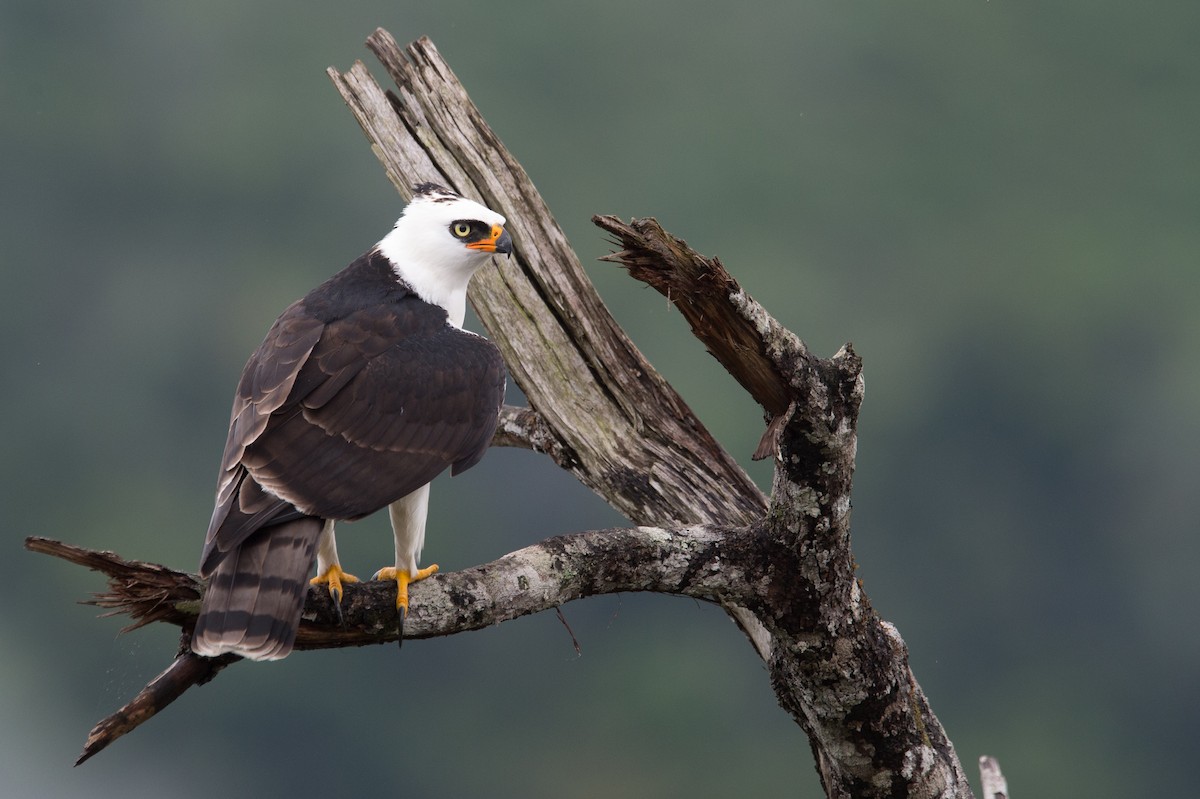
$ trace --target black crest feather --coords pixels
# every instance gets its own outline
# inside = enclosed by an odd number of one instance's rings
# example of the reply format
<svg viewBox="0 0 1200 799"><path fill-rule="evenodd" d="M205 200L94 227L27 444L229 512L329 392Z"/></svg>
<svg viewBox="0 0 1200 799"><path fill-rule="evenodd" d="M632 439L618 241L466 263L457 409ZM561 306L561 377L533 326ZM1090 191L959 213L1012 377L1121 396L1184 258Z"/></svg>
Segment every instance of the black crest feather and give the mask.
<svg viewBox="0 0 1200 799"><path fill-rule="evenodd" d="M429 197L433 198L435 202L442 201L446 201L462 197L458 193L439 184L431 182L423 182L413 186L414 199L420 197Z"/></svg>

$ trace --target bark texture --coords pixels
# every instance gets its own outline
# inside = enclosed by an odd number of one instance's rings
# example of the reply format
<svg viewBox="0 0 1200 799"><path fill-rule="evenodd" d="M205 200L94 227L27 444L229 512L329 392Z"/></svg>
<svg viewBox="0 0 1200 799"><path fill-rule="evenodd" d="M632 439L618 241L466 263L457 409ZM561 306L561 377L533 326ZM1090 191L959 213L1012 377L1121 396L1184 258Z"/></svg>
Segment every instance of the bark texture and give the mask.
<svg viewBox="0 0 1200 799"><path fill-rule="evenodd" d="M898 632L875 612L857 580L850 539L850 498L863 387L861 360L848 344L828 360L817 356L744 292L718 259L701 256L650 219L594 218L618 248L609 258L669 298L707 349L763 407L767 424L755 456L775 458L771 498L766 498L612 320L528 176L491 131L433 44L424 38L403 49L382 29L367 41L395 84L383 90L361 62L329 73L398 190L407 197L413 184L428 180L444 183L506 215L516 254L475 277L470 298L532 407L503 409L494 444L526 447L546 454L640 526L555 537L475 568L436 576L414 585L405 636L418 638L472 630L602 592L651 591L685 595L720 604L743 629L767 667L778 701L804 731L829 797L968 797L972 794L956 754L908 666L907 650ZM204 586L192 575L32 538L26 545L109 573L110 587L94 604L133 614L135 625L158 620L190 627ZM342 628L325 593L311 591L296 649L349 646L395 641L393 587L369 583L348 588ZM229 663L204 665L185 652L129 705L93 730L84 759Z"/></svg>

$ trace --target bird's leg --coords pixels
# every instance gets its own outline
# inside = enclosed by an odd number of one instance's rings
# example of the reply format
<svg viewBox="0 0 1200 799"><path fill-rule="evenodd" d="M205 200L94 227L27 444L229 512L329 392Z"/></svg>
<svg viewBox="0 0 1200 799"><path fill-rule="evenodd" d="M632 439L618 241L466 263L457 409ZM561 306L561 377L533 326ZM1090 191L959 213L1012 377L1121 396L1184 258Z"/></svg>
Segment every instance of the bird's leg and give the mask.
<svg viewBox="0 0 1200 799"><path fill-rule="evenodd" d="M395 541L395 566L382 568L375 574L373 579L395 580L397 584L397 597L396 602L400 645L403 641L403 626L409 607L408 588L409 584L428 577L438 571L436 563L420 570L417 566L424 539L430 486L427 484L389 505L389 516L392 524Z"/></svg>
<svg viewBox="0 0 1200 799"><path fill-rule="evenodd" d="M440 570L436 563L421 569L397 569L393 567L386 567L379 570L372 579L395 580L397 584L397 595L396 604L400 637L399 641L402 646L403 638L403 627L409 605L408 587L410 583L425 579Z"/></svg>
<svg viewBox="0 0 1200 799"><path fill-rule="evenodd" d="M326 585L331 596L339 623L344 625L341 607L343 591L343 583L351 583L358 582L358 578L346 572L341 568L336 549L333 520L326 520L319 540L317 554L317 575L309 583L316 586Z"/></svg>

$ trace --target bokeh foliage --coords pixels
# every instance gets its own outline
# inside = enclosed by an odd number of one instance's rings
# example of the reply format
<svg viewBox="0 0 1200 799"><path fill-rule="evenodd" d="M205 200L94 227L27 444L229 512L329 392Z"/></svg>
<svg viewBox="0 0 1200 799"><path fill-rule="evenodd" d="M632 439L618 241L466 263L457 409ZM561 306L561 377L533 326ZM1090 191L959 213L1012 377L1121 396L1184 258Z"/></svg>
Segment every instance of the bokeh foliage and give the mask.
<svg viewBox="0 0 1200 799"><path fill-rule="evenodd" d="M68 768L88 728L166 664L175 642L166 629L116 638L117 625L73 604L100 580L20 551L22 537L38 533L183 567L196 563L207 519L231 393L242 363L281 308L381 237L401 207L322 70L368 56L360 42L380 24L403 40L429 33L540 188L586 262L608 250L590 214L652 215L703 252L719 255L747 289L823 355L852 339L867 365L855 501L855 545L868 594L910 644L915 671L969 770L981 752L998 756L1016 794L1055 796L1183 795L1190 786L1200 651L1195 634L1200 384L1200 51L1194 45L1199 7L1171 2L683 3L283 2L179 4L0 1L0 239L3 456L0 460L11 603L0 619L0 772L15 796L210 796L215 782L232 795L397 790L411 796L819 795L804 735L778 710L750 648L718 610L675 599L622 595L564 609L584 652L578 659L561 624L549 613L473 635L394 648L307 654L276 664L235 667L78 771ZM620 522L601 502L528 452L494 451L471 473L437 483L426 559L452 569L490 559L546 535ZM589 269L618 319L733 453L748 457L762 427L756 408L693 340L665 302L604 263ZM376 518L343 530L343 559L367 574L391 557L386 522ZM770 467L743 461L766 486Z"/></svg>

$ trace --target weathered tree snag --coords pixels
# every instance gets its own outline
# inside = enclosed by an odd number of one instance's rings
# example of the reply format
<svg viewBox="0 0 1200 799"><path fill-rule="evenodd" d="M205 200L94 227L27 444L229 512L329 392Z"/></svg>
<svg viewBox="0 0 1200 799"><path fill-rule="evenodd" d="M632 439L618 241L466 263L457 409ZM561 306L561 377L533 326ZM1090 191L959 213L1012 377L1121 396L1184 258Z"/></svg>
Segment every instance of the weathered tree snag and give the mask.
<svg viewBox="0 0 1200 799"><path fill-rule="evenodd" d="M769 502L612 320L529 178L488 127L432 44L425 38L402 50L384 30L367 41L397 84L385 93L361 63L329 75L355 115L394 184L407 198L411 184L428 180L445 183L506 215L516 255L477 275L470 298L532 407L503 409L494 443L543 452L640 526L554 537L481 566L415 583L405 636L419 638L476 629L597 593L648 591L685 595L720 604L744 631L766 664L778 699L807 735L825 791L829 797L972 797L956 753L909 669L906 647L895 628L875 614L857 578L850 542L850 495L857 443L856 424L863 393L861 361L848 344L830 359L819 358L742 290L717 259L704 258L650 220L594 219L616 239L619 251L608 257L669 297L710 352L763 407L769 424L755 455L774 458L775 473ZM137 624L163 620L190 629L203 585L191 575L34 538L28 546L109 573L110 589L93 603L132 614ZM344 627L339 626L326 593L311 590L296 645L297 650L395 641L393 585L368 583L347 587ZM132 703L93 730L86 758L228 663L206 671L185 653Z"/></svg>
<svg viewBox="0 0 1200 799"><path fill-rule="evenodd" d="M765 498L736 462L715 441L674 390L642 356L607 311L562 232L521 166L493 133L432 43L423 38L403 51L386 31L377 30L366 42L395 81L395 88L385 93L360 61L345 73L330 68L329 75L361 125L396 189L407 199L414 183L427 180L448 184L504 214L515 245L515 256L477 274L469 290L472 304L506 358L512 376L562 445L574 455L571 472L635 523L748 523L763 513Z"/></svg>

